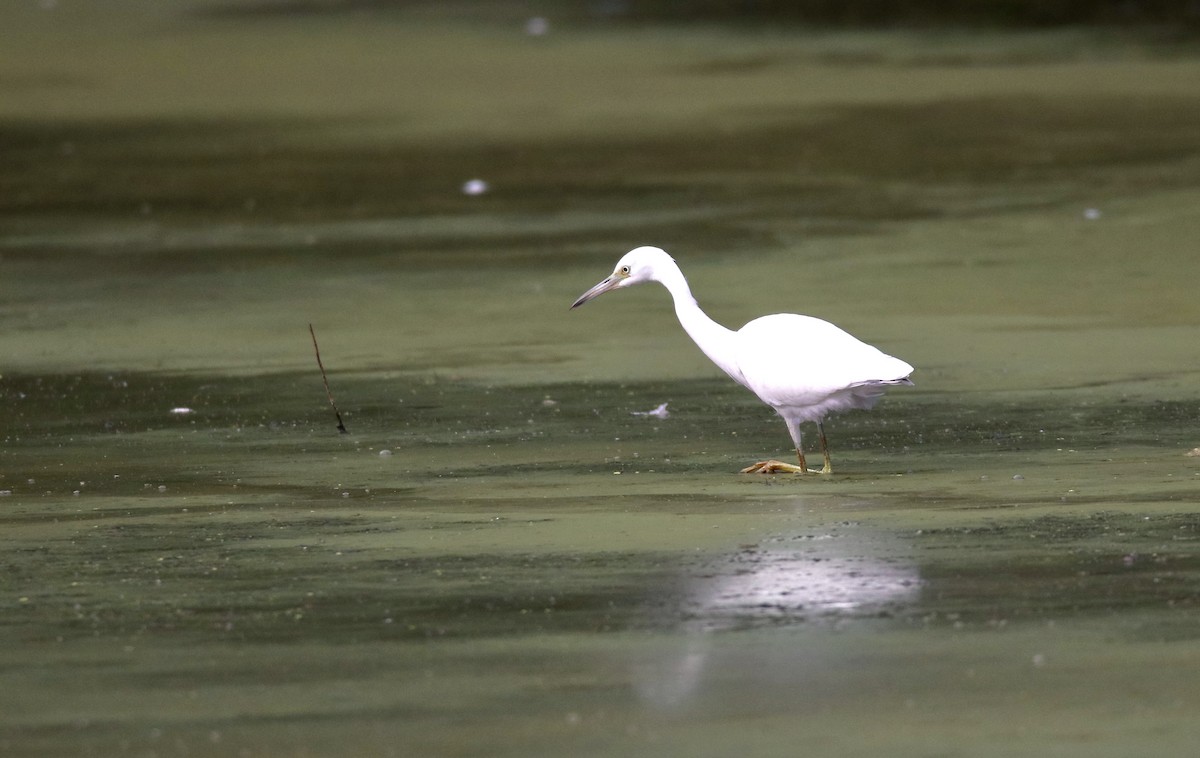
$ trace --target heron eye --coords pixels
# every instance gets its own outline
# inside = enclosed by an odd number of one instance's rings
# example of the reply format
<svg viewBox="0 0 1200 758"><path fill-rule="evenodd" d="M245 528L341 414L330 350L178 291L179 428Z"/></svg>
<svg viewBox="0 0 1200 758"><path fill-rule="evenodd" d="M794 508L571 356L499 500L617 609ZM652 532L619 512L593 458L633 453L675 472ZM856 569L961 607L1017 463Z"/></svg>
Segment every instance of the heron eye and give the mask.
<svg viewBox="0 0 1200 758"><path fill-rule="evenodd" d="M626 276L630 275L631 271L630 266L625 265L621 267L620 272L621 274Z"/></svg>

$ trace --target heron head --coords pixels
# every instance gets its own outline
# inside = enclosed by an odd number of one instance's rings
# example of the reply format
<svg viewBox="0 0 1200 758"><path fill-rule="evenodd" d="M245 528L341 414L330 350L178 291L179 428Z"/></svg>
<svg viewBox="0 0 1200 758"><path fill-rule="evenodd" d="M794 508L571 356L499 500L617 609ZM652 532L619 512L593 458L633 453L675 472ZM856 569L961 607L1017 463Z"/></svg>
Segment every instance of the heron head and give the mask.
<svg viewBox="0 0 1200 758"><path fill-rule="evenodd" d="M625 254L617 263L612 274L585 292L570 307L575 308L609 291L649 281L659 281L658 271L667 263L674 268L675 263L665 251L655 247L643 246L634 249Z"/></svg>

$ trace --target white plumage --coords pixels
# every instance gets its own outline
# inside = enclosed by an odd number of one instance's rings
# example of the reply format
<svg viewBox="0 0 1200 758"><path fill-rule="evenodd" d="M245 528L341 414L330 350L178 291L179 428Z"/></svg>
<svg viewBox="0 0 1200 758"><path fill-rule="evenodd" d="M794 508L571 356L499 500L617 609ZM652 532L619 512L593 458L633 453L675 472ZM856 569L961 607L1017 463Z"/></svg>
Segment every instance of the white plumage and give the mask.
<svg viewBox="0 0 1200 758"><path fill-rule="evenodd" d="M800 423L816 422L824 458L823 474L832 471L823 424L826 415L855 408L870 409L889 386L907 384L914 367L863 342L827 321L797 314L775 314L754 319L735 332L713 321L700 309L678 265L667 253L656 247L638 247L622 257L611 275L580 296L571 307L575 308L608 291L648 281L658 281L670 292L678 319L691 338L710 359L736 381L752 391L784 419L797 451L799 466L768 459L743 469L743 473L809 472L804 458Z"/></svg>

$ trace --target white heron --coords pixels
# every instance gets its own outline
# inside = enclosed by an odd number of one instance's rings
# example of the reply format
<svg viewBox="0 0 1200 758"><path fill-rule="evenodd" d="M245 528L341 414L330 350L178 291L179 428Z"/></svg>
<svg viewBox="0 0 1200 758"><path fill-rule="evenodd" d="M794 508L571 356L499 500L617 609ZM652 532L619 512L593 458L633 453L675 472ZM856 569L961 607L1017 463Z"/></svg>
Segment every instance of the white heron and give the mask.
<svg viewBox="0 0 1200 758"><path fill-rule="evenodd" d="M705 355L737 382L749 389L783 418L796 448L799 466L775 460L761 461L743 469L741 473L833 473L823 423L827 414L853 409L873 407L890 385L911 385L912 366L865 343L825 320L796 314L774 314L754 319L735 332L715 322L702 311L676 261L660 248L645 246L628 251L618 262L612 274L581 295L571 306L572 310L608 291L652 281L661 283L672 296L679 323ZM805 459L800 424L815 421L824 459L823 469L808 469Z"/></svg>

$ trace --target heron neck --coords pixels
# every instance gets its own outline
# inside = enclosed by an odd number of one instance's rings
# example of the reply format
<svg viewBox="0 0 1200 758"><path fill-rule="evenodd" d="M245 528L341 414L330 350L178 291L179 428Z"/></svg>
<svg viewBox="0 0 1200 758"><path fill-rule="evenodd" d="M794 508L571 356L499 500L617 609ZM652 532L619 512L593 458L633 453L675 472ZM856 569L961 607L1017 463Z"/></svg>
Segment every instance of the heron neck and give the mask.
<svg viewBox="0 0 1200 758"><path fill-rule="evenodd" d="M671 294L677 318L685 331L708 358L739 383L744 382L737 366L734 344L735 332L716 322L701 310L682 274L678 272L678 276L664 277L661 282Z"/></svg>

